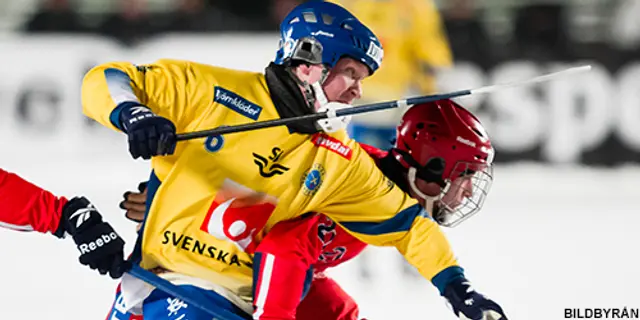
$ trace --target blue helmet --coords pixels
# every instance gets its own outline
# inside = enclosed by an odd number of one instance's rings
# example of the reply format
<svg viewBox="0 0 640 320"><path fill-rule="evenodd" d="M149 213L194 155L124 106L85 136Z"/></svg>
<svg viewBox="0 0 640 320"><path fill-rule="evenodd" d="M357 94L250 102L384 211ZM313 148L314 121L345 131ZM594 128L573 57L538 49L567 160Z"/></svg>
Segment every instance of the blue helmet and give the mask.
<svg viewBox="0 0 640 320"><path fill-rule="evenodd" d="M281 34L279 48L274 63L282 65L291 60L299 60L314 64L323 64L333 68L339 59L346 56L361 62L368 66L372 75L380 66L383 55L383 50L381 44L376 35L347 10L336 4L329 2L315 0L304 3L293 9L285 18L281 24L280 29Z"/></svg>

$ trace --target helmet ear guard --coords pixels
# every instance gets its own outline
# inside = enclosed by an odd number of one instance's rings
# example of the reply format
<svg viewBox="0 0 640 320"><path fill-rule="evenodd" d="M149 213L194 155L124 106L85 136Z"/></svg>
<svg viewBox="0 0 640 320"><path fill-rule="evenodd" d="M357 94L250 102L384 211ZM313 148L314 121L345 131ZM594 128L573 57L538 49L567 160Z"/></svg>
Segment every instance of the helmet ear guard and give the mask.
<svg viewBox="0 0 640 320"><path fill-rule="evenodd" d="M312 37L307 37L297 40L293 45L292 52L290 58L285 58L285 64L290 65L294 61L300 61L305 62L311 64L321 64L323 63L322 59L323 49L322 43L316 39Z"/></svg>
<svg viewBox="0 0 640 320"><path fill-rule="evenodd" d="M443 188L447 185L444 179L445 161L442 157L434 157L428 160L424 166L420 165L407 151L394 148L392 152L399 154L404 162L403 166L409 170L414 169L415 171L415 177L419 178L428 182L438 183Z"/></svg>

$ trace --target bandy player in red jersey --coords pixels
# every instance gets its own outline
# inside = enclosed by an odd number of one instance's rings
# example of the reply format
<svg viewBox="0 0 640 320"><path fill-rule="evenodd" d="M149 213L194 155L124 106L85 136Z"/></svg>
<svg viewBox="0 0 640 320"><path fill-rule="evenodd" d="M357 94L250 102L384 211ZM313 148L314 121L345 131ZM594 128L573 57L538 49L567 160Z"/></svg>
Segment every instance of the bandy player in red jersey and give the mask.
<svg viewBox="0 0 640 320"><path fill-rule="evenodd" d="M450 99L413 106L405 113L398 127L396 144L388 153L365 145L361 146L376 160L376 164L390 180L420 202L427 215L443 226L453 227L482 208L483 194L488 192L492 178L491 163L493 159L481 159L479 148L491 148L488 137L478 120L470 113ZM322 274L324 270L351 259L361 252L366 246L324 215L309 214L298 219L280 222L265 237L257 248L254 258L254 320L302 320L321 319L358 320L358 307L354 300L340 288L338 284ZM501 307L491 300L473 290L460 267L449 270L455 273L446 284L436 287L451 305L456 316L462 319L507 320ZM371 229L374 234L379 226L371 225ZM428 163L419 167L417 163Z"/></svg>
<svg viewBox="0 0 640 320"><path fill-rule="evenodd" d="M120 278L129 265L124 259L124 241L108 223L104 222L101 215L91 203L85 197L75 197L70 200L64 197L59 197L29 182L17 175L0 169L0 227L25 232L35 231L42 233L50 233L59 238L64 238L67 234L71 235L80 252L79 260L81 264L86 265L104 275L108 273L113 278Z"/></svg>

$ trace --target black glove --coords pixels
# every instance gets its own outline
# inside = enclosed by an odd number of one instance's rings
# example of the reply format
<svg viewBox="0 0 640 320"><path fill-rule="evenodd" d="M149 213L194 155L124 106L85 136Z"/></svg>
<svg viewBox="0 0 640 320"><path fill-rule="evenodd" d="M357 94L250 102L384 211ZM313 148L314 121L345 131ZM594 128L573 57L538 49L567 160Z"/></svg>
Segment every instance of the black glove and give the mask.
<svg viewBox="0 0 640 320"><path fill-rule="evenodd" d="M130 105L122 108L120 115L120 120L123 127L128 136L129 148L130 153L134 159L141 157L144 159L149 159L153 156L164 155L170 155L174 153L177 141L176 138L176 127L169 119L155 115L148 107L141 105Z"/></svg>
<svg viewBox="0 0 640 320"><path fill-rule="evenodd" d="M450 303L456 316L461 319L480 320L508 320L502 309L498 304L475 291L471 286L469 281L464 278L459 278L448 285L445 290L443 295Z"/></svg>
<svg viewBox="0 0 640 320"><path fill-rule="evenodd" d="M130 264L124 258L124 248L125 242L114 230L108 223L102 221L102 217L92 204L84 197L77 197L72 199L63 207L60 225L55 235L59 237L64 237L65 232L71 235L80 252L79 260L81 264L86 265L95 270L96 269L103 275L108 273L114 279L121 277L125 271L129 270Z"/></svg>

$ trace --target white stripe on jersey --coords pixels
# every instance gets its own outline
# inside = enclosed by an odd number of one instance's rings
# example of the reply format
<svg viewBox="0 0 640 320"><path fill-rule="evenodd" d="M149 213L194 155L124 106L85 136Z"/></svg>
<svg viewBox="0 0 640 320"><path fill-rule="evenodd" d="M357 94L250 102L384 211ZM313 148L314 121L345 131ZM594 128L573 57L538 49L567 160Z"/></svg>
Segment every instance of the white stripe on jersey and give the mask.
<svg viewBox="0 0 640 320"><path fill-rule="evenodd" d="M138 98L134 93L131 84L132 80L126 73L117 69L112 68L104 70L104 75L106 79L108 89L112 99L116 105L125 102L139 102Z"/></svg>
<svg viewBox="0 0 640 320"><path fill-rule="evenodd" d="M3 222L0 222L0 227L2 227L18 231L34 231L33 227L29 225L16 225Z"/></svg>
<svg viewBox="0 0 640 320"><path fill-rule="evenodd" d="M259 289L255 298L255 303L256 309L253 315L253 320L259 320L261 316L264 312L264 307L268 296L270 283L274 265L275 257L271 254L267 253L264 261L264 265L262 268L261 281L259 285Z"/></svg>

